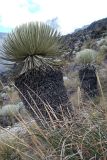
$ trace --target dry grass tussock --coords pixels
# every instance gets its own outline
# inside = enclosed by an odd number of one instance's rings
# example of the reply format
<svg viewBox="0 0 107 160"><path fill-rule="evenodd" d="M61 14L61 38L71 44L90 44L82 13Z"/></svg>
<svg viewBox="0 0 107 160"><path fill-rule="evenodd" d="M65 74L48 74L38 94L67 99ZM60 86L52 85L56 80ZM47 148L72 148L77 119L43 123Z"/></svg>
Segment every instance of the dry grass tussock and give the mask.
<svg viewBox="0 0 107 160"><path fill-rule="evenodd" d="M41 113L41 117L36 113L35 113L38 117L38 121L34 120L32 122L30 117L28 122L22 117L20 113L15 117L18 119L21 126L21 131L16 133L7 128L0 127L2 131L2 135L8 132L8 136L0 136L0 160L12 160L16 159L21 160L106 160L107 158L107 113L106 100L102 91L101 85L99 81L99 85L101 90L101 95L100 99L102 103L97 104L91 99L86 103L82 100L80 87L79 86L75 95L75 99L77 100L77 104L73 107L74 109L73 114L73 118L71 114L68 109L68 117L63 112L61 106L60 108L62 112L61 119L59 119L53 110L48 104L45 108L49 117L48 121Z"/></svg>

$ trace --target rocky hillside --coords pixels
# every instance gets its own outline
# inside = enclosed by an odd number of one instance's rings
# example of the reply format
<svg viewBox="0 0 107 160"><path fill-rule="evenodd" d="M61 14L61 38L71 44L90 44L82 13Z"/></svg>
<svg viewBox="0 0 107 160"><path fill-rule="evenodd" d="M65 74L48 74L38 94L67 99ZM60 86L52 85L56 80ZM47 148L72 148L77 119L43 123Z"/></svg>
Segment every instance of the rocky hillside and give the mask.
<svg viewBox="0 0 107 160"><path fill-rule="evenodd" d="M107 34L107 18L105 18L94 22L87 26L77 30L71 34L66 35L65 34L62 38L66 47L67 48L69 53L68 56L69 58L73 56L72 55L81 50L81 48L85 42L89 41L90 40L96 40L106 36Z"/></svg>

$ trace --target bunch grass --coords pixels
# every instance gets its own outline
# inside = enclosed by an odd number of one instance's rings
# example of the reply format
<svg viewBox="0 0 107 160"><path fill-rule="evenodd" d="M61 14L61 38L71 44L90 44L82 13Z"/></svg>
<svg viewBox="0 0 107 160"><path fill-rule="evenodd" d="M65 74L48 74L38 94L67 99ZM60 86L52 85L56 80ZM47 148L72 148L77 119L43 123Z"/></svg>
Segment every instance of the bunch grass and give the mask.
<svg viewBox="0 0 107 160"><path fill-rule="evenodd" d="M80 87L79 89L79 86L77 91L78 107L77 105L74 109L73 116L72 118L72 113L68 110L68 116L64 113L62 108L60 105L61 115L61 119L58 118L56 114L53 110L50 105L45 105L45 111L46 109L48 116L49 114L49 119L47 120L40 112L39 107L38 109L38 113L34 112L37 116L37 120L33 120L33 121L26 122L20 114L20 112L18 116L16 114L16 117L19 121L22 126L22 128L27 131L26 132L20 136L10 132L10 131L1 127L1 129L9 133L11 137L12 136L14 137L14 141L10 140L12 144L7 147L14 148L14 149L19 152L21 156L21 160L25 160L24 159L28 160L32 159L41 160L80 160L92 160L97 159L106 160L107 158L107 109L106 109L104 96L99 77L97 75L99 86L101 90L101 99L104 103L101 105L96 104L90 99L87 103L82 100ZM17 148L14 144L14 147L13 146L14 142L16 142L22 146ZM4 155L7 154L7 150L4 150ZM1 147L5 145L1 143ZM5 144L7 146L7 141ZM33 110L32 105L31 108ZM35 104L36 106L36 101ZM0 155L1 157L1 152Z"/></svg>

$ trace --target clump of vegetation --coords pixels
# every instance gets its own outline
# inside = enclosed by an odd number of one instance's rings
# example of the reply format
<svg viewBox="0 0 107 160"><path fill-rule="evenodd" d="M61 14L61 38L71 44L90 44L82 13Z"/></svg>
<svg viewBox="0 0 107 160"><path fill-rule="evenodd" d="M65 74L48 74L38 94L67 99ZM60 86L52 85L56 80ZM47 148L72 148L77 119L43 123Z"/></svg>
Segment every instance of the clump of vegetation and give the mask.
<svg viewBox="0 0 107 160"><path fill-rule="evenodd" d="M107 37L103 38L101 38L101 39L96 41L96 40L91 39L85 42L83 46L82 45L82 50L92 50L97 53L97 54L94 60L95 60L95 63L99 65L100 64L103 62L106 57L107 49Z"/></svg>
<svg viewBox="0 0 107 160"><path fill-rule="evenodd" d="M91 49L85 49L79 52L77 52L76 57L76 63L84 65L90 64L94 64L96 60L97 54L97 52Z"/></svg>
<svg viewBox="0 0 107 160"><path fill-rule="evenodd" d="M107 37L104 37L106 38L102 38L98 43L99 54L99 58L100 56L102 61L106 59L107 57Z"/></svg>
<svg viewBox="0 0 107 160"><path fill-rule="evenodd" d="M3 160L12 160L17 159L18 160L22 160L20 152L19 152L17 147L16 146L16 139L12 138L7 138L9 139L5 138L5 140L3 139L1 140L0 138L0 159ZM17 142L18 144L18 141Z"/></svg>

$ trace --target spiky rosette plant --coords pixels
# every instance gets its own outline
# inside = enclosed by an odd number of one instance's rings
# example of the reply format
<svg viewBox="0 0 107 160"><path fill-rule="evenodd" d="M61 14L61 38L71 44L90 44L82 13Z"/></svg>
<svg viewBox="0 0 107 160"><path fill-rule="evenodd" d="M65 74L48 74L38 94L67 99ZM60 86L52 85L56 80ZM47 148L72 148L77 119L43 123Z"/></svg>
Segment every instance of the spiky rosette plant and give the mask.
<svg viewBox="0 0 107 160"><path fill-rule="evenodd" d="M76 58L76 62L80 64L81 66L80 70L79 71L79 77L81 84L81 86L87 94L87 95L91 97L95 97L98 93L97 80L96 73L96 69L95 64L97 56L97 52L91 49L85 49L77 53Z"/></svg>
<svg viewBox="0 0 107 160"><path fill-rule="evenodd" d="M42 23L35 22L29 22L31 23L21 25L21 26L17 27L10 33L8 35L3 44L2 52L3 54L2 58L3 60L12 62L18 65L18 66L22 66L22 68L19 75L15 79L15 84L21 93L20 95L24 103L26 108L34 115L34 111L32 111L31 106L37 111L39 110L35 107L37 106L41 111L44 115L45 106L46 104L50 105L53 109L58 111L59 106L61 105L65 106L68 102L68 98L66 92L66 90L63 83L63 76L61 70L55 67L53 61L52 62L52 57L62 53L60 41L60 35L57 31L46 24Z"/></svg>
<svg viewBox="0 0 107 160"><path fill-rule="evenodd" d="M39 22L33 23L35 22L29 22L31 23L24 24L20 26L15 28L11 33L9 33L3 44L3 48L2 51L3 55L2 59L6 60L7 61L14 62L18 64L23 64L23 68L21 72L21 74L24 73L30 69L34 68L38 68L42 65L45 64L45 65L50 63L52 62L45 58L50 58L50 57L58 54L62 52L60 47L59 38L60 40L60 35L57 31L53 29L49 26L43 23L37 23Z"/></svg>

